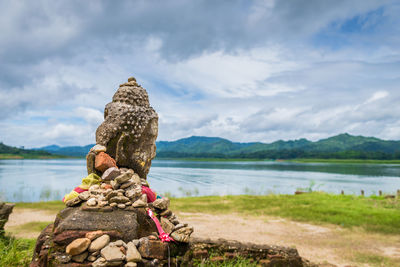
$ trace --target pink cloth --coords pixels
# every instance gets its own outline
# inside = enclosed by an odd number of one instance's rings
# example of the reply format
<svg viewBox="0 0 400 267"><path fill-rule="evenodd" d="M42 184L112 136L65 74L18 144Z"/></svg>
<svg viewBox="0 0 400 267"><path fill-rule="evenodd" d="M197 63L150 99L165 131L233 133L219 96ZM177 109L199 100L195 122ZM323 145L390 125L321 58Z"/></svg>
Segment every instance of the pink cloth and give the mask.
<svg viewBox="0 0 400 267"><path fill-rule="evenodd" d="M158 220L153 214L152 210L150 209L148 209L147 212L149 216L155 223L159 233L159 237L162 242L167 242L176 241L171 237L168 235L170 234L165 233L162 228L159 221Z"/></svg>
<svg viewBox="0 0 400 267"><path fill-rule="evenodd" d="M142 194L146 194L147 196L147 202L150 203L154 202L155 201L157 196L155 192L150 189L149 187L143 186L142 187Z"/></svg>

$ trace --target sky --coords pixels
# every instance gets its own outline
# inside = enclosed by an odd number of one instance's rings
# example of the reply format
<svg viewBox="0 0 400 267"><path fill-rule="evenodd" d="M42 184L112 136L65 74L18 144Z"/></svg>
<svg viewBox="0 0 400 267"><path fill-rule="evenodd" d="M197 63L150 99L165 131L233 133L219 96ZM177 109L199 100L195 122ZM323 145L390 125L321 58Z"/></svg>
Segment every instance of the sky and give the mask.
<svg viewBox="0 0 400 267"><path fill-rule="evenodd" d="M104 108L120 85L132 76L148 91L150 102L159 115L159 140L174 140L194 135L223 137L238 142L289 140L303 138L317 140L345 132L356 135L372 136L400 141L400 1L371 0L347 1L343 0L241 1L202 1L198 0L142 1L10 1L0 0L0 141L12 146L38 147L55 144L63 146L95 144L95 130L103 120Z"/></svg>

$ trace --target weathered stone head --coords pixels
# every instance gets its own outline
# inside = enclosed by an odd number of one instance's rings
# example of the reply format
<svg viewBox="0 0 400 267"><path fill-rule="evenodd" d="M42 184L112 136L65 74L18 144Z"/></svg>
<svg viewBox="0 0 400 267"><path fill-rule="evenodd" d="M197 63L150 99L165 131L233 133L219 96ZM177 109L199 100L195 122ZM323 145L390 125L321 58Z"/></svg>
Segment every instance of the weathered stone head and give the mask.
<svg viewBox="0 0 400 267"><path fill-rule="evenodd" d="M150 106L147 91L136 83L136 78L128 78L128 82L121 85L113 97L112 102L106 105L104 113L104 121L98 128L96 132L96 143L105 146L107 153L115 159L118 166L123 167L131 168L143 178L146 178L151 165L151 160L156 156L156 146L155 142L158 134L158 116L154 109Z"/></svg>

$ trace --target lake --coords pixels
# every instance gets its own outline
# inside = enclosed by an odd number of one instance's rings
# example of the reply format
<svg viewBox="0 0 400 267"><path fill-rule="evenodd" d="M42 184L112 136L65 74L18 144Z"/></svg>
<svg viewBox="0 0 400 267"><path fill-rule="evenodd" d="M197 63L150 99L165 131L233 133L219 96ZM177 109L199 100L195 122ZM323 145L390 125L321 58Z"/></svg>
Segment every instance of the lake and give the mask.
<svg viewBox="0 0 400 267"><path fill-rule="evenodd" d="M305 163L258 161L239 161L229 162L168 160L154 160L148 178L151 187L158 193L177 197L190 196L240 194L253 194L253 195L274 193L285 194L292 194L299 188L307 188L313 185L313 189L336 193L344 190L346 194L359 194L361 189L365 190L366 195L377 194L379 189L386 193L395 193L400 187L400 165L386 164L348 164L326 163ZM53 159L51 160L0 160L0 199L12 202L30 202L44 200L58 200L75 187L80 184L81 179L86 176L86 161L82 159Z"/></svg>

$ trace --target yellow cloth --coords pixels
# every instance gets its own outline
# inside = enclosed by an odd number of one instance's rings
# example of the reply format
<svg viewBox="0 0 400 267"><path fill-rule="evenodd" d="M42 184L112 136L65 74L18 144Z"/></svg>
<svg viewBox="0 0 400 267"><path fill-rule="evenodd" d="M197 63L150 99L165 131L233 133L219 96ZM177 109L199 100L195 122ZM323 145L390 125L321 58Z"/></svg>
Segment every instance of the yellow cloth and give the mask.
<svg viewBox="0 0 400 267"><path fill-rule="evenodd" d="M86 177L82 179L82 183L76 188L69 193L64 196L63 201L65 203L70 200L76 198L80 193L76 191L84 191L88 190L90 186L97 184L100 184L100 177L94 173L92 173Z"/></svg>

